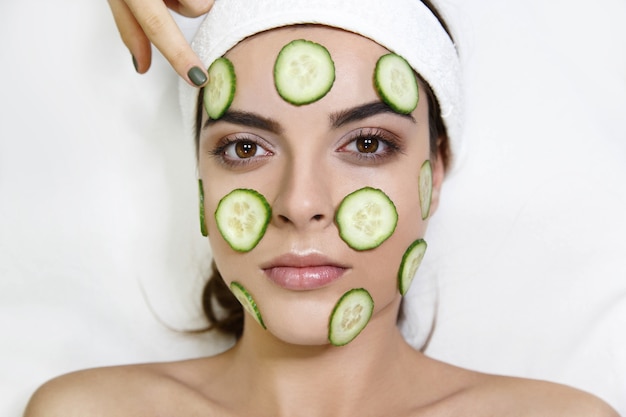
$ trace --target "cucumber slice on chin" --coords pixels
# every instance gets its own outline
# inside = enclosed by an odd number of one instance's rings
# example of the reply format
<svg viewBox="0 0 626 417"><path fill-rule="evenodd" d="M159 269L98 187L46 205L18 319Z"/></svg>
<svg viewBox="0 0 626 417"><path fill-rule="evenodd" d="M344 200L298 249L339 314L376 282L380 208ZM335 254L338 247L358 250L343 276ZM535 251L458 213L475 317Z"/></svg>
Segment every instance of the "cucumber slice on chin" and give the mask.
<svg viewBox="0 0 626 417"><path fill-rule="evenodd" d="M209 81L207 85L204 89L203 101L206 112L210 118L216 120L223 116L230 106L234 98L236 87L236 77L234 67L231 61L226 58L222 57L217 59L209 66L208 71Z"/></svg>
<svg viewBox="0 0 626 417"><path fill-rule="evenodd" d="M328 338L331 344L338 346L343 346L355 339L368 323L373 313L374 303L370 294L364 288L357 288L346 292L339 300L335 306L330 316Z"/></svg>
<svg viewBox="0 0 626 417"><path fill-rule="evenodd" d="M334 63L328 50L323 46L317 43L302 39L298 39L290 42L282 48L277 57L274 67L274 78L276 90L285 101L298 106L307 104L317 101L327 94L331 89L335 79L335 70Z"/></svg>
<svg viewBox="0 0 626 417"><path fill-rule="evenodd" d="M340 237L352 248L359 251L372 249L377 247L393 234L397 225L398 215L394 204L382 190L370 187L365 187L351 193L342 200L336 213L335 220L339 229Z"/></svg>
<svg viewBox="0 0 626 417"><path fill-rule="evenodd" d="M259 309L256 303L250 294L243 285L233 280L229 286L231 291L247 312L251 314L254 319L266 330L266 327L264 323Z"/></svg>
<svg viewBox="0 0 626 417"><path fill-rule="evenodd" d="M420 169L418 186L419 188L419 195L421 212L422 216L422 221L428 218L430 214L430 210L432 198L432 189L433 185L432 180L432 167L430 161L426 160L422 165Z"/></svg>
<svg viewBox="0 0 626 417"><path fill-rule="evenodd" d="M239 252L247 252L253 249L263 237L271 217L271 209L269 204L263 195L254 190L248 189L235 189L220 200L215 213L215 217L218 229L225 240L233 249Z"/></svg>
<svg viewBox="0 0 626 417"><path fill-rule="evenodd" d="M377 92L381 99L395 111L402 114L407 114L412 112L417 106L419 98L419 90L416 76L413 70L406 60L400 56L389 52L378 59L374 73L374 84Z"/></svg>
<svg viewBox="0 0 626 417"><path fill-rule="evenodd" d="M427 243L422 239L418 239L410 245L408 249L404 253L398 273L398 284L399 290L402 296L406 295L425 254L427 247Z"/></svg>

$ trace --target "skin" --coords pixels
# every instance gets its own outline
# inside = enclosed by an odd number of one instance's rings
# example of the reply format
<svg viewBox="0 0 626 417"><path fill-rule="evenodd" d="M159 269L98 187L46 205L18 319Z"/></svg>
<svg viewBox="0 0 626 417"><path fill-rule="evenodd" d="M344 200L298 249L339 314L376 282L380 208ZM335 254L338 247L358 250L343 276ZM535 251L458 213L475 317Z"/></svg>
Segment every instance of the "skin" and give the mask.
<svg viewBox="0 0 626 417"><path fill-rule="evenodd" d="M428 358L406 344L395 324L400 302L395 276L403 251L415 238L424 234L427 225L419 214L417 190L419 166L431 153L428 147L427 104L422 100L410 118L387 112L334 127L329 123L330 115L377 100L370 81L375 59L387 51L371 41L349 33L322 27L299 27L272 31L247 39L228 53L238 72L238 92L230 110L253 112L280 124L280 133L221 120L206 127L201 133L199 171L204 184L207 219L214 256L227 282L236 279L249 289L262 310L267 331L246 315L244 334L233 348L218 356L179 362L116 367L84 371L63 376L44 385L33 397L25 416L146 416L163 415L210 416L452 416L618 416L606 404L588 394L556 384L476 373ZM274 58L281 46L298 37L320 42L330 50L337 68L337 79L330 93L320 101L304 107L293 107L275 93L271 73ZM354 252L341 241L331 216L344 195L365 185L382 188L396 204L400 216L397 231L382 246L367 252ZM232 189L246 186L262 192L273 207L273 216L263 239L255 249L245 254L235 253L221 238L211 214L220 198ZM342 261L347 270L341 278L324 287L309 291L289 291L268 281L261 268L270 259L285 253L307 253L313 250ZM376 307L370 323L354 341L343 347L331 347L326 339L328 314L341 294L354 287L364 287L372 294ZM358 129L371 128L391 132L403 150L374 161L361 159L349 140ZM263 149L243 165L227 158L234 147L215 152L224 138L262 139ZM434 157L432 214L437 209L444 171Z"/></svg>

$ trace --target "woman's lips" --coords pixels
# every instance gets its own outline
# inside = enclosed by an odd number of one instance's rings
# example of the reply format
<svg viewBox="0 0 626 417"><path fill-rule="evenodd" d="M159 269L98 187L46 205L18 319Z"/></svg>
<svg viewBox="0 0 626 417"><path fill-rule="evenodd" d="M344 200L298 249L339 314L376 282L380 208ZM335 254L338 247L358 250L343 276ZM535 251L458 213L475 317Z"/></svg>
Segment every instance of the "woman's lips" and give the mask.
<svg viewBox="0 0 626 417"><path fill-rule="evenodd" d="M340 278L349 268L319 256L306 256L304 257L289 255L275 259L271 264L266 267L262 268L267 277L273 282L283 288L291 290L310 290L323 287Z"/></svg>

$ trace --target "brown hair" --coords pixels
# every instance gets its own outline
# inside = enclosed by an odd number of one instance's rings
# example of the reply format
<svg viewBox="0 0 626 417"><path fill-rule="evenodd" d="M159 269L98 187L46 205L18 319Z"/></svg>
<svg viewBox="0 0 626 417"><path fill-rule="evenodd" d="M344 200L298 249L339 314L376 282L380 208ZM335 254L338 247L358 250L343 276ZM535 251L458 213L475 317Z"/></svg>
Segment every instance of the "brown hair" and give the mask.
<svg viewBox="0 0 626 417"><path fill-rule="evenodd" d="M244 313L241 305L230 291L220 274L214 262L212 262L212 272L202 292L202 304L203 310L210 324L207 330L215 329L239 338L243 331L243 321ZM431 153L433 158L439 153L441 162L447 171L451 157L447 132L442 118L439 104L430 86L417 74L423 83L429 111L429 137ZM197 104L195 140L197 157L199 150L199 140L201 128L202 112L202 100L203 94L200 90ZM421 0L423 4L427 6L439 21L450 37L454 41L446 23L432 3L428 0Z"/></svg>

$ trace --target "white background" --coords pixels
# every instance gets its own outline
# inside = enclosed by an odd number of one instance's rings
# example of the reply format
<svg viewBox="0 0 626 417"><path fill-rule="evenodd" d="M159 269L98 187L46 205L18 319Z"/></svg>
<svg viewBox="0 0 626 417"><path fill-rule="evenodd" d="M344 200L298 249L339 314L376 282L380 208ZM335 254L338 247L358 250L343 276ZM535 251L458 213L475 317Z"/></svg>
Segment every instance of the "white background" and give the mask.
<svg viewBox="0 0 626 417"><path fill-rule="evenodd" d="M457 171L445 184L442 203L428 233L429 252L417 280L436 284L415 286L408 297L412 300L429 299L418 288L438 288L436 326L426 352L435 357L482 371L548 379L573 385L598 394L626 415L626 172L626 5L623 0L582 1L540 1L453 0L443 6L458 37L466 67L466 152ZM203 326L197 299L207 265L207 246L198 232L193 146L180 132L175 74L158 55L148 76L135 75L130 56L121 43L105 1L58 0L29 2L5 1L0 4L0 322L0 415L19 416L32 390L52 376L86 367L193 357L219 351L230 342L209 335L199 336L168 330L151 311L170 327L191 329Z"/></svg>

